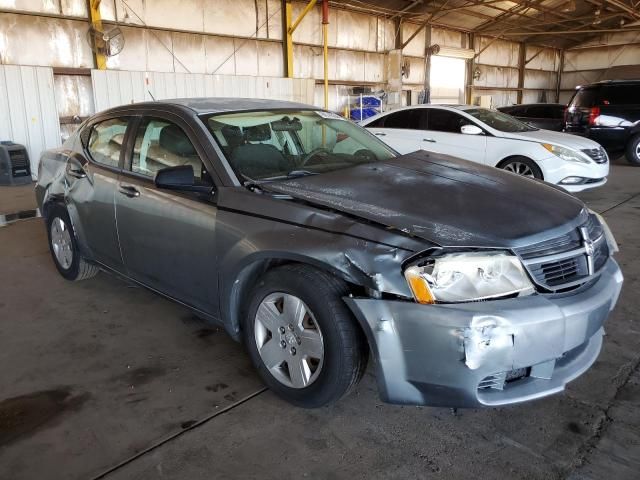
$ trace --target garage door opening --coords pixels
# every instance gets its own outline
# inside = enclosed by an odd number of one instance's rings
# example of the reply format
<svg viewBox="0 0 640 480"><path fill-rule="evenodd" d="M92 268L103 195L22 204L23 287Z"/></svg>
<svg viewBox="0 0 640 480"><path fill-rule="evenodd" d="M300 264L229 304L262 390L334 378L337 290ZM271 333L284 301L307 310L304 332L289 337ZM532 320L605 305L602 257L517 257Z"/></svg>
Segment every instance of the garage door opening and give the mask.
<svg viewBox="0 0 640 480"><path fill-rule="evenodd" d="M452 104L465 103L464 98L465 92L464 88L466 75L466 59L437 56L433 55L431 59L430 75L431 103L436 104Z"/></svg>

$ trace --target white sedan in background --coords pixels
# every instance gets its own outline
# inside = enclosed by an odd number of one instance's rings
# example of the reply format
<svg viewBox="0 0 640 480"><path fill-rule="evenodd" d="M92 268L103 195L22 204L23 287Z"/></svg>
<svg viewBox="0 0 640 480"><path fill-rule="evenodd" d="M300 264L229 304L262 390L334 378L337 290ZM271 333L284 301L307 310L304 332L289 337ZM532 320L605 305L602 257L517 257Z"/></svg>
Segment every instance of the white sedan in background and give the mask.
<svg viewBox="0 0 640 480"><path fill-rule="evenodd" d="M418 105L383 113L364 120L361 124L402 155L421 149L444 154L507 170L521 175L538 178L560 186L569 191L576 192L605 184L609 170L609 159L603 148L596 142L579 136L538 129L500 112L468 105Z"/></svg>

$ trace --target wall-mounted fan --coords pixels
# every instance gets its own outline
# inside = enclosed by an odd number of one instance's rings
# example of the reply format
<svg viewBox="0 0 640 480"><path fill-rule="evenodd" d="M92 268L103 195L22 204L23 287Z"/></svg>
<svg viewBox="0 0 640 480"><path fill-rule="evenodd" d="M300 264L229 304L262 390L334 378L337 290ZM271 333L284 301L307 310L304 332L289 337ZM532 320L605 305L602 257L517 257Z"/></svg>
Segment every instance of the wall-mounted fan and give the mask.
<svg viewBox="0 0 640 480"><path fill-rule="evenodd" d="M120 28L116 27L106 31L90 27L87 33L87 40L92 50L97 53L109 57L114 56L120 53L124 47L125 43L124 35Z"/></svg>
<svg viewBox="0 0 640 480"><path fill-rule="evenodd" d="M401 75L405 78L409 78L411 71L411 63L409 59L405 58L404 58L402 62L401 69Z"/></svg>

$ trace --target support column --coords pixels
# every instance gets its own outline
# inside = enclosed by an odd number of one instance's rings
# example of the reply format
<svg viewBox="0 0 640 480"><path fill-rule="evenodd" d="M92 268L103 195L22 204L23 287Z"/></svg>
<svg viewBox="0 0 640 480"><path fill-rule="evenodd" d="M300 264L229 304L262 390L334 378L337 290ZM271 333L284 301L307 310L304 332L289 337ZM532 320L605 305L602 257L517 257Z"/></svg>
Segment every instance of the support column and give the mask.
<svg viewBox="0 0 640 480"><path fill-rule="evenodd" d="M521 105L523 98L523 92L525 76L526 58L526 43L519 43L519 50L518 73L518 80L517 103Z"/></svg>
<svg viewBox="0 0 640 480"><path fill-rule="evenodd" d="M92 28L99 31L103 30L100 11L100 6L101 0L87 0L89 14L90 18L89 18ZM94 51L94 58L95 64L97 69L103 70L107 70L106 60L106 56L100 53Z"/></svg>
<svg viewBox="0 0 640 480"><path fill-rule="evenodd" d="M563 48L560 52L560 56L559 67L557 73L556 87L555 98L556 103L560 103L561 80L564 67L565 55L565 51Z"/></svg>
<svg viewBox="0 0 640 480"><path fill-rule="evenodd" d="M465 95L466 100L465 103L470 105L472 103L473 87L474 81L475 59L475 55L474 58L470 59L467 64ZM468 48L475 49L475 34L470 32L468 39Z"/></svg>
<svg viewBox="0 0 640 480"><path fill-rule="evenodd" d="M328 110L329 106L329 102L328 97L329 93L328 76L328 36L329 14L329 7L328 0L323 0L322 5L322 15L323 37L323 49L324 71L324 109Z"/></svg>
<svg viewBox="0 0 640 480"><path fill-rule="evenodd" d="M292 25L292 5L291 0L282 0L283 8L282 7L283 17L283 27L284 49L284 62L286 69L286 74L288 78L293 78L294 74L293 59L293 44L291 27Z"/></svg>

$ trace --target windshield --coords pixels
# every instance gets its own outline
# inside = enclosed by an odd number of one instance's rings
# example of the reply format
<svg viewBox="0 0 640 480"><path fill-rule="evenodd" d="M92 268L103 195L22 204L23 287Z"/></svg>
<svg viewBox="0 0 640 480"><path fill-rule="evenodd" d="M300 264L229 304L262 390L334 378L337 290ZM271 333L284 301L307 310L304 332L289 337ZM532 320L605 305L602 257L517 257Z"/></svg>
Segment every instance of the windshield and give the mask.
<svg viewBox="0 0 640 480"><path fill-rule="evenodd" d="M361 164L386 160L396 155L391 149L363 128L332 113L308 110L259 111L210 115L201 117L205 123L236 173L244 181L265 181L324 173Z"/></svg>
<svg viewBox="0 0 640 480"><path fill-rule="evenodd" d="M482 122L498 131L511 133L520 132L535 131L537 129L527 124L522 122L511 116L504 113L483 108L466 109L464 112L474 117Z"/></svg>

